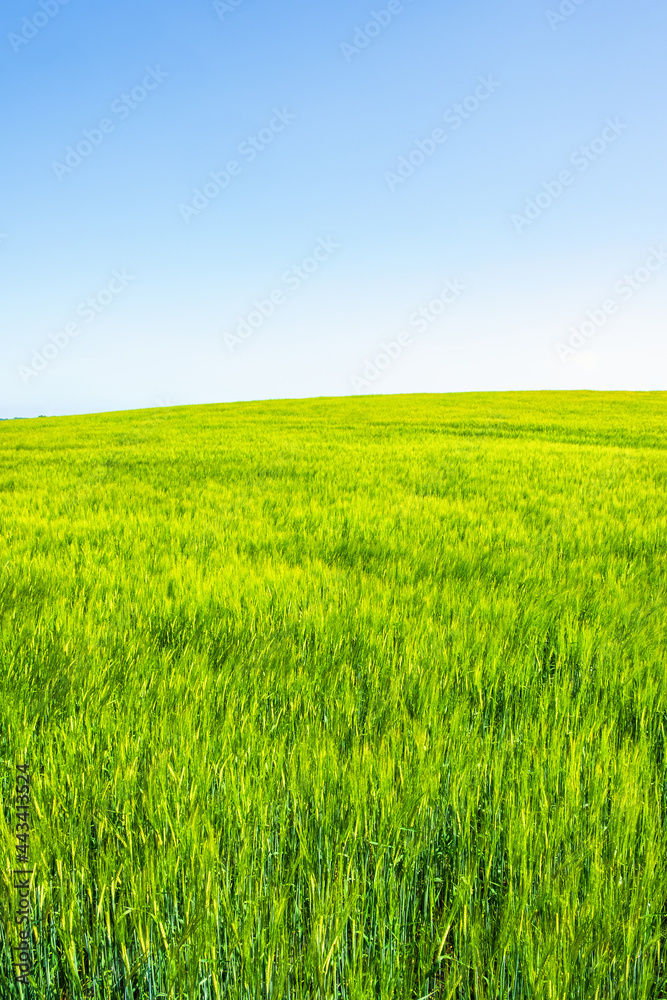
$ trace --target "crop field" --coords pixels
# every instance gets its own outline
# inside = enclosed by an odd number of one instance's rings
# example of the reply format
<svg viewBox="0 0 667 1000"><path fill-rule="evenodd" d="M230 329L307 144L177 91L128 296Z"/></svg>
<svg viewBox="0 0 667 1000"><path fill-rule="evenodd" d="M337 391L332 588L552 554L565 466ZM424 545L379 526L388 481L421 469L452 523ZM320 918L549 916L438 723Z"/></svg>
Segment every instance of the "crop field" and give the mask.
<svg viewBox="0 0 667 1000"><path fill-rule="evenodd" d="M667 393L529 392L366 397L216 405L0 422L0 878L0 1000L256 1000L594 1000L667 998ZM30 906L30 984L18 982L17 952L21 907ZM32 870L27 893L15 870Z"/></svg>

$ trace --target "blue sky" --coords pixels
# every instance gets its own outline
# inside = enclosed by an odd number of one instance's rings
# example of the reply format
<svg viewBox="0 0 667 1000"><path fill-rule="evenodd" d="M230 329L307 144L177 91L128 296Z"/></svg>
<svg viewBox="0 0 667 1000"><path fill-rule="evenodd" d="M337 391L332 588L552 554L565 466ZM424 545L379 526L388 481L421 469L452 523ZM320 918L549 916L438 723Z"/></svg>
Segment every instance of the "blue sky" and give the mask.
<svg viewBox="0 0 667 1000"><path fill-rule="evenodd" d="M422 0L347 0L309 5L261 0L148 0L105 4L98 0L7 0L0 15L3 151L0 163L0 417L60 414L247 399L378 393L568 388L666 389L667 202L664 196L667 9L647 1L553 0L452 4Z"/></svg>

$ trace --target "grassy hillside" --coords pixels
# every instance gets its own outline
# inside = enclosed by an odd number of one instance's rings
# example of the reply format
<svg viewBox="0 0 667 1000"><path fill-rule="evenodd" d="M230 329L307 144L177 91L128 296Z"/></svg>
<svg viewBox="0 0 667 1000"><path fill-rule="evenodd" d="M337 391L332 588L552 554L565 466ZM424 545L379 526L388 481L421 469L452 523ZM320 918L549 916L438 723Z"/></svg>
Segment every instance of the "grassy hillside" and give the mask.
<svg viewBox="0 0 667 1000"><path fill-rule="evenodd" d="M441 997L445 1000L667 998L667 764L665 756L667 717L667 393L509 393L361 398L191 407L0 423L0 775L2 779L0 996L279 1000ZM18 992L9 948L15 942L16 766L26 761L32 772L34 986Z"/></svg>

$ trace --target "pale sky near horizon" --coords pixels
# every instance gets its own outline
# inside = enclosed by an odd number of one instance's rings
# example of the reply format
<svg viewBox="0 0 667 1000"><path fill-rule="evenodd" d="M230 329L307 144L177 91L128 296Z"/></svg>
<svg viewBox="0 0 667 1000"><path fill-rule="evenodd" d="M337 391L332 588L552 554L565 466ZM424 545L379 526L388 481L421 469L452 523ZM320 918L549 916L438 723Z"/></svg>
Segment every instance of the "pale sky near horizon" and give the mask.
<svg viewBox="0 0 667 1000"><path fill-rule="evenodd" d="M528 389L666 389L667 206L664 194L667 9L651 2L608 0L481 0L465 5L422 0L351 0L309 5L261 0L149 0L106 4L98 0L7 0L0 14L0 73L4 87L0 214L0 417L51 415L252 399L390 393Z"/></svg>

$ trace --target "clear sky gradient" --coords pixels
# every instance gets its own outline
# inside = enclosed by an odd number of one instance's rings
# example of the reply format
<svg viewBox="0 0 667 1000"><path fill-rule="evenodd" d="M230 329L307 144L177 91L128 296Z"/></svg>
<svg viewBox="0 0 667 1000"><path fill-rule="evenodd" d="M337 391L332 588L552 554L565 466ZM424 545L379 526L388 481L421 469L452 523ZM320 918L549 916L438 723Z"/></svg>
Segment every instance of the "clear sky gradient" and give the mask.
<svg viewBox="0 0 667 1000"><path fill-rule="evenodd" d="M0 161L0 417L47 415L249 399L381 393L527 389L665 389L667 264L665 8L649 0L480 0L462 5L432 0L343 0L310 4L261 0L115 0L6 0L0 13L3 155Z"/></svg>

